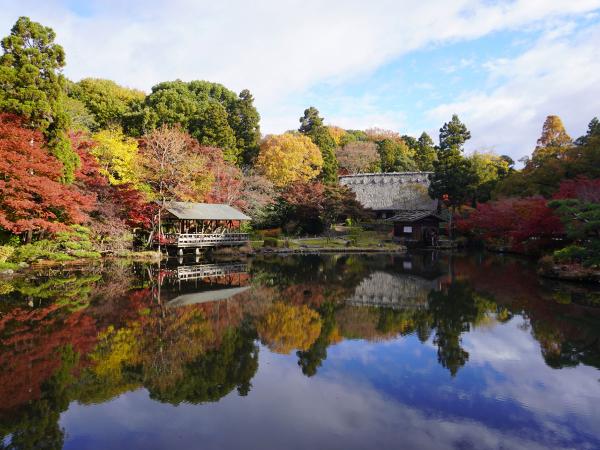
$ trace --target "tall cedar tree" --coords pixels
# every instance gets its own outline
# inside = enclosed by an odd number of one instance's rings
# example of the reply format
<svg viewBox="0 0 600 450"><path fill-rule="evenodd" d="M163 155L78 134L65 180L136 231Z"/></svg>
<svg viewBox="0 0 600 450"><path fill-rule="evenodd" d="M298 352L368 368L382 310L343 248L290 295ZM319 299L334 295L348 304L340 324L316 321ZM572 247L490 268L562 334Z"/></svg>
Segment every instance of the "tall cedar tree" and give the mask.
<svg viewBox="0 0 600 450"><path fill-rule="evenodd" d="M55 34L52 29L32 21L26 17L20 17L12 28L10 35L4 38L1 43L3 52L0 58L0 111L11 112L25 117L27 126L38 129L44 133L51 153L62 162L62 180L68 183L74 181L74 173L79 163L78 157L71 147L68 135L69 118L64 109L65 93L65 78L60 72L65 64L65 56L63 48L54 42Z"/></svg>
<svg viewBox="0 0 600 450"><path fill-rule="evenodd" d="M335 142L328 129L324 124L324 120L320 117L319 112L316 108L311 106L305 110L303 115L299 120L301 124L299 128L300 132L310 137L313 142L318 146L322 154L323 164L320 178L327 183L336 183L338 174L338 164L335 153L336 146Z"/></svg>
<svg viewBox="0 0 600 450"><path fill-rule="evenodd" d="M539 167L545 160L552 159L561 159L572 145L572 141L570 137L567 133L560 117L553 115L549 115L546 119L543 125L542 132L532 156L531 160L527 162L526 169L530 170Z"/></svg>
<svg viewBox="0 0 600 450"><path fill-rule="evenodd" d="M92 208L95 196L82 194L76 187L61 184L62 163L48 153L44 146L46 141L40 132L29 129L24 126L25 119L15 115L5 113L0 115L0 227L16 234L25 234L29 242L35 233L63 231L70 224L81 223L88 219L86 212Z"/></svg>
<svg viewBox="0 0 600 450"><path fill-rule="evenodd" d="M470 187L475 181L469 160L463 157L463 145L472 136L465 126L459 119L457 115L453 115L451 121L446 123L440 130L437 160L433 164L434 172L431 177L429 189L429 195L433 198L443 201L451 210L449 229L450 237L452 234L452 219L454 211L468 200L470 196Z"/></svg>

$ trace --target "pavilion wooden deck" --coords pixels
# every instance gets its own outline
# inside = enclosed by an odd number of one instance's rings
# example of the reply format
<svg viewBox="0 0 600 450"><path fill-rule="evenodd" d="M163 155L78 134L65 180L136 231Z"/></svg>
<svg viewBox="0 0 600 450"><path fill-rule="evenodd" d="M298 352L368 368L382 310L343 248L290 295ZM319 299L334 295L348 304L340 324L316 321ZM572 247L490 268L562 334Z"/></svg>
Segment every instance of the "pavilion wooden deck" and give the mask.
<svg viewBox="0 0 600 450"><path fill-rule="evenodd" d="M224 246L240 246L249 243L249 233L215 233L211 234L203 233L170 233L162 235L161 244L167 247L174 247L179 249L188 248L198 248Z"/></svg>

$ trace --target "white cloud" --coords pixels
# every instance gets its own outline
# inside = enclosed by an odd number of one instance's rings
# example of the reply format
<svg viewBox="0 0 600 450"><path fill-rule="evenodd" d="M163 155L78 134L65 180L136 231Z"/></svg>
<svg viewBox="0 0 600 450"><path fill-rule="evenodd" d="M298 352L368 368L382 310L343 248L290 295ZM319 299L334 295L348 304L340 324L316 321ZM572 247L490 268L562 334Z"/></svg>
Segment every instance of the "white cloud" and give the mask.
<svg viewBox="0 0 600 450"><path fill-rule="evenodd" d="M547 115L554 114L561 116L568 131L574 139L584 132L590 119L600 113L597 102L592 99L600 97L600 48L597 44L600 40L600 25L595 25L576 32L568 26L569 32L553 30L543 36L527 51L513 59L500 59L487 62L484 67L489 73L489 81L497 86L488 92L482 90L466 92L463 97L454 102L439 105L429 112L429 117L439 121L446 121L452 113L457 113L470 129L473 137L467 148L473 149L493 147L499 153L506 153L517 159L531 152L540 133L543 121Z"/></svg>
<svg viewBox="0 0 600 450"><path fill-rule="evenodd" d="M477 38L498 30L517 29L541 22L575 14L590 14L600 6L600 0L518 0L502 2L474 0L440 1L436 2L383 0L368 3L360 0L319 1L315 0L210 1L174 0L167 2L157 0L69 2L84 11L78 15L62 1L23 0L10 2L0 10L0 29L8 30L19 15L26 15L56 29L58 41L64 45L68 59L67 75L74 79L90 76L113 79L122 84L147 90L156 82L178 78L218 81L235 90L249 88L255 95L265 132L279 132L296 126L309 89L317 83L326 82L336 84L362 76L407 53L430 46ZM383 111L381 106L377 111L353 111L351 115L336 117L342 125L397 127L403 123L402 113ZM495 101L492 97L489 110L515 111L515 104L509 100ZM540 114L533 105L522 112L519 120ZM292 112L284 103L303 106ZM486 100L485 94L473 97L474 102Z"/></svg>

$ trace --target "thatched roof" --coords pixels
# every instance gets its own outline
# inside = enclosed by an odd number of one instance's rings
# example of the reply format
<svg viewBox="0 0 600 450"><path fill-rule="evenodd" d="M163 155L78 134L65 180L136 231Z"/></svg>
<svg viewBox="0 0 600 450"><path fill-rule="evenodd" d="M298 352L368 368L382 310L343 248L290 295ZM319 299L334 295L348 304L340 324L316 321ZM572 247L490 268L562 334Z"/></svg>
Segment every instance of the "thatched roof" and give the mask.
<svg viewBox="0 0 600 450"><path fill-rule="evenodd" d="M437 200L432 200L428 194L429 178L430 172L396 172L394 173L369 173L344 176L339 177L340 184L349 187L356 195L357 199L364 207L374 210L392 210L396 211L405 210L412 210L435 211L437 207Z"/></svg>
<svg viewBox="0 0 600 450"><path fill-rule="evenodd" d="M193 203L189 202L165 202L165 209L174 216L179 219L206 220L251 220L251 218L235 208L226 204Z"/></svg>

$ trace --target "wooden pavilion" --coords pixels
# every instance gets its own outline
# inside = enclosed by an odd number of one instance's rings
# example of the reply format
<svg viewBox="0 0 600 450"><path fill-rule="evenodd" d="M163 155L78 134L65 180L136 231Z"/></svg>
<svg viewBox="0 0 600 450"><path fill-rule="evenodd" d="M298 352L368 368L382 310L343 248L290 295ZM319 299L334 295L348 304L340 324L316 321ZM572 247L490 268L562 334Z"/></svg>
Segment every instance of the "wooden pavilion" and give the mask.
<svg viewBox="0 0 600 450"><path fill-rule="evenodd" d="M179 202L165 202L161 216L160 232L155 242L168 249L176 249L178 253L182 254L184 248L193 248L197 249L209 247L226 246L239 246L249 243L249 234L241 232L241 223L251 220L251 218L230 205L222 204Z"/></svg>

